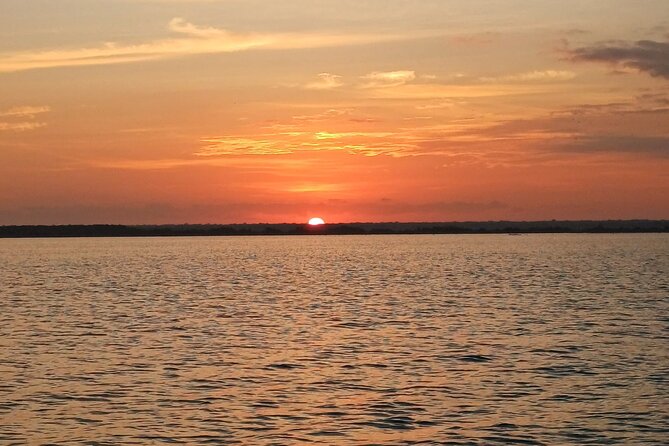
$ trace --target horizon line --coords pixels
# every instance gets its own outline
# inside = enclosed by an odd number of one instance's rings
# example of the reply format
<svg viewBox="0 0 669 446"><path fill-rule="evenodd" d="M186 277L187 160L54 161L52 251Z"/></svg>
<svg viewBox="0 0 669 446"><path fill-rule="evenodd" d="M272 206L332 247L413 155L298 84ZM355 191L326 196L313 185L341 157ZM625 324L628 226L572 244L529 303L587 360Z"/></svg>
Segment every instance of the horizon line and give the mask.
<svg viewBox="0 0 669 446"><path fill-rule="evenodd" d="M669 222L669 217L667 218L616 218L594 219L543 219L521 220L501 219L479 220L440 220L410 221L352 221L326 222L318 226L350 225L395 224L403 225L448 224L504 223L547 223L551 222L560 223L581 223L586 222L590 223L603 222ZM288 225L309 226L308 222L245 222L223 223L207 222L209 223L193 223L189 222L173 223L111 223L98 222L94 223L28 223L0 224L0 227L45 226L49 227L58 226L235 226L244 225L248 226L253 225Z"/></svg>

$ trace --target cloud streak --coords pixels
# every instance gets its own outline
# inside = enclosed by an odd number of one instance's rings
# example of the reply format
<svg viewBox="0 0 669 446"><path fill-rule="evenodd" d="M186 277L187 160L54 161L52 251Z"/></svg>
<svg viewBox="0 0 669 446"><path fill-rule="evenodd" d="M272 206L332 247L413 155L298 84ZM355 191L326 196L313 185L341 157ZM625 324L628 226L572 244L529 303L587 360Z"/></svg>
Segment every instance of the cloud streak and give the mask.
<svg viewBox="0 0 669 446"><path fill-rule="evenodd" d="M539 82L562 81L571 80L576 77L576 72L565 70L536 70L534 71L498 77L486 77L480 78L481 81L486 82Z"/></svg>
<svg viewBox="0 0 669 446"><path fill-rule="evenodd" d="M20 132L32 130L45 126L47 124L40 122L0 122L0 131L9 131Z"/></svg>
<svg viewBox="0 0 669 446"><path fill-rule="evenodd" d="M5 119L0 122L0 131L7 131L20 132L33 130L47 125L43 122L39 122L35 121L37 115L43 114L49 112L51 109L47 106L18 106L0 112L0 118Z"/></svg>
<svg viewBox="0 0 669 446"><path fill-rule="evenodd" d="M633 43L619 42L612 42L568 50L569 58L574 61L578 61L602 63L633 69L649 74L654 77L669 79L669 41L641 40Z"/></svg>
<svg viewBox="0 0 669 446"><path fill-rule="evenodd" d="M660 158L669 158L669 137L657 136L615 135L588 135L579 138L573 141L563 141L555 143L553 148L561 151L579 153L613 153L632 154L639 155L643 154Z"/></svg>
<svg viewBox="0 0 669 446"><path fill-rule="evenodd" d="M74 67L126 63L155 60L201 54L231 53L256 49L278 50L360 45L378 42L401 40L410 37L390 34L354 34L350 33L334 34L312 33L239 33L212 27L199 27L180 18L173 18L168 25L168 29L179 36L172 38L162 39L136 44L123 44L111 42L96 46L82 48L19 52L0 54L0 72L9 72L60 67Z"/></svg>
<svg viewBox="0 0 669 446"><path fill-rule="evenodd" d="M342 76L337 75L329 73L319 73L317 76L318 80L309 83L305 85L305 89L320 90L329 90L337 88L344 85L342 81Z"/></svg>
<svg viewBox="0 0 669 446"><path fill-rule="evenodd" d="M385 155L394 156L403 156L412 155L417 148L411 141L411 137L400 133L380 132L342 132L338 133L321 131L313 133L309 132L291 132L271 133L256 135L221 136L202 139L203 146L194 154L201 157L213 157L233 155L243 156L252 155L284 155L299 152L340 151L367 156Z"/></svg>
<svg viewBox="0 0 669 446"><path fill-rule="evenodd" d="M410 70L397 70L399 71L381 72L373 72L361 77L363 78L364 83L361 88L383 88L400 86L412 81L416 78L415 72Z"/></svg>
<svg viewBox="0 0 669 446"><path fill-rule="evenodd" d="M4 111L0 111L0 117L33 118L35 115L45 113L51 111L50 107L46 106L20 106L18 107L14 107Z"/></svg>

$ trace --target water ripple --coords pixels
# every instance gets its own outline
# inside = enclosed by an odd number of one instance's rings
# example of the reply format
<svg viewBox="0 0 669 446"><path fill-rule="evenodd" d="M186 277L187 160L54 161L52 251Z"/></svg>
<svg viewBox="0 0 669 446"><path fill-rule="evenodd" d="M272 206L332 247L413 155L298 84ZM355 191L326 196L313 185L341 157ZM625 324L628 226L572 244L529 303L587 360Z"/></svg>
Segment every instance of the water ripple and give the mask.
<svg viewBox="0 0 669 446"><path fill-rule="evenodd" d="M0 444L126 444L353 445L500 445L667 444L669 412L669 236L650 235L404 236L0 240Z"/></svg>

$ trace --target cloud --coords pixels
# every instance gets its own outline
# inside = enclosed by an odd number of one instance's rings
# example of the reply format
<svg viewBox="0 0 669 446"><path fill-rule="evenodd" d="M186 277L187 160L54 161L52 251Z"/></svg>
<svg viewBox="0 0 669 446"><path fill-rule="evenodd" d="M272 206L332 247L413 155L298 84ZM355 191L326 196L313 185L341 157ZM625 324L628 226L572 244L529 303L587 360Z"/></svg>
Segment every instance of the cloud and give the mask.
<svg viewBox="0 0 669 446"><path fill-rule="evenodd" d="M338 133L326 132L318 132L314 135L317 140L338 139L354 137L360 136L363 137L368 137L372 138L393 136L393 133L385 132L342 132Z"/></svg>
<svg viewBox="0 0 669 446"><path fill-rule="evenodd" d="M337 75L329 73L319 73L317 76L318 80L305 85L305 88L309 89L318 90L325 90L334 89L343 85L342 76Z"/></svg>
<svg viewBox="0 0 669 446"><path fill-rule="evenodd" d="M251 135L222 136L205 138L200 141L205 144L194 155L202 157L214 157L232 155L282 155L300 152L335 151L344 151L348 153L369 156L374 156L383 154L396 157L414 155L418 146L412 142L412 136L399 132L334 132L321 131L317 132L280 132Z"/></svg>
<svg viewBox="0 0 669 446"><path fill-rule="evenodd" d="M621 42L611 42L567 50L569 58L574 61L579 61L603 63L625 68L630 68L647 73L654 77L669 79L669 41L641 40L633 43Z"/></svg>
<svg viewBox="0 0 669 446"><path fill-rule="evenodd" d="M382 88L370 89L369 97L375 98L392 99L443 100L459 100L469 98L478 98L533 94L543 94L558 91L557 87L544 83L536 84L509 83L503 84L483 84L459 85L431 84L417 84L417 83L397 85L392 88Z"/></svg>
<svg viewBox="0 0 669 446"><path fill-rule="evenodd" d="M168 25L168 29L178 37L133 44L123 44L111 42L96 46L70 49L59 49L36 51L28 51L0 54L0 72L12 72L35 69L113 64L146 61L200 54L212 54L237 52L255 49L269 49L273 50L313 48L368 44L378 42L399 40L416 37L387 34L358 34L348 33L334 34L312 33L238 33L227 30L209 27L199 27L180 18L173 18Z"/></svg>
<svg viewBox="0 0 669 446"><path fill-rule="evenodd" d="M669 158L669 137L657 136L621 135L588 135L572 140L564 141L555 143L552 148L565 152L586 153L612 153L635 154L639 155L643 154L663 158Z"/></svg>
<svg viewBox="0 0 669 446"><path fill-rule="evenodd" d="M279 139L269 137L279 135L260 135L257 137L245 137L225 136L210 138L206 138L201 141L206 144L195 154L199 156L243 155L274 155L289 154L304 148L308 149L304 144L297 142L285 138Z"/></svg>
<svg viewBox="0 0 669 446"><path fill-rule="evenodd" d="M21 106L19 107L14 107L4 111L0 111L0 117L19 117L23 118L27 117L32 118L37 114L45 113L51 110L49 106Z"/></svg>
<svg viewBox="0 0 669 446"><path fill-rule="evenodd" d="M329 121L339 118L346 117L350 116L355 110L352 108L332 108L319 113L308 115L298 115L292 116L292 120L300 122L312 122L328 120Z"/></svg>
<svg viewBox="0 0 669 446"><path fill-rule="evenodd" d="M448 109L453 108L462 103L457 101L451 100L445 100L443 101L431 102L431 103L419 105L414 106L415 109L420 110Z"/></svg>
<svg viewBox="0 0 669 446"><path fill-rule="evenodd" d="M234 35L228 31L211 27L199 27L188 22L182 18L174 18L168 23L168 28L173 32L187 35L200 38L234 38Z"/></svg>
<svg viewBox="0 0 669 446"><path fill-rule="evenodd" d="M12 131L19 132L33 130L44 126L47 124L40 122L14 122L16 123L8 122L0 122L0 131Z"/></svg>
<svg viewBox="0 0 669 446"><path fill-rule="evenodd" d="M497 82L535 82L558 81L564 81L573 79L577 76L573 71L561 70L536 70L534 71L498 77L484 77L480 78L481 81L494 83Z"/></svg>
<svg viewBox="0 0 669 446"><path fill-rule="evenodd" d="M138 159L99 159L84 161L72 167L79 168L94 168L109 169L132 170L161 170L185 167L214 166L223 167L233 167L242 169L258 171L265 168L256 157L226 157L201 156L193 158L160 158ZM314 167L308 161L284 158L274 158L270 161L272 166L282 166L282 168L310 168Z"/></svg>
<svg viewBox="0 0 669 446"><path fill-rule="evenodd" d="M7 131L20 132L32 130L45 126L45 123L35 121L36 115L46 113L52 110L47 106L18 106L2 111L0 109L0 118L4 118L6 121L0 121L0 131Z"/></svg>
<svg viewBox="0 0 669 446"><path fill-rule="evenodd" d="M465 154L485 153L491 150L512 148L518 153L557 156L567 159L576 155L612 155L628 157L665 159L669 157L669 109L663 103L666 97L658 94L640 96L630 102L606 104L576 106L551 113L523 119L509 119L481 125L450 129L436 127L431 138L420 143L421 150L435 150L451 147Z"/></svg>
<svg viewBox="0 0 669 446"><path fill-rule="evenodd" d="M407 84L395 87L368 90L372 96L425 98L429 101L414 107L422 110L455 108L446 120L437 119L429 120L427 116L397 116L404 122L399 127L396 120L363 127L349 123L354 109L330 109L313 115L292 117L290 122L275 122L270 126L251 129L241 135L226 135L204 139L196 156L213 158L234 155L277 155L325 151L336 151L367 156L385 155L395 157L436 156L467 157L467 162L490 166L568 162L576 156L612 155L612 160L624 157L666 158L669 150L669 90L656 89L622 101L606 104L585 104L544 112L511 114L506 116L489 113L476 113L466 107L460 107L463 97L491 97L503 95L561 91L553 84L481 84L474 85L433 85Z"/></svg>
<svg viewBox="0 0 669 446"><path fill-rule="evenodd" d="M398 70L400 71L378 72L373 72L361 77L364 81L363 88L382 88L393 87L403 85L415 79L416 75L414 71L406 70Z"/></svg>

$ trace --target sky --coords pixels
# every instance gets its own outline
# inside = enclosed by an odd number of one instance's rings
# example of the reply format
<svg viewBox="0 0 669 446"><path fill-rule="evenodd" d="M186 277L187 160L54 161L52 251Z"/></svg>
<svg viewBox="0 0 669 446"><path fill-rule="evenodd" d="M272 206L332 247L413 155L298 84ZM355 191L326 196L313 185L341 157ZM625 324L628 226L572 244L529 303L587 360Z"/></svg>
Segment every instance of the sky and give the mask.
<svg viewBox="0 0 669 446"><path fill-rule="evenodd" d="M669 218L669 1L659 0L1 0L0 5L0 224L125 224L305 222L316 215L329 222L394 221L432 221Z"/></svg>

